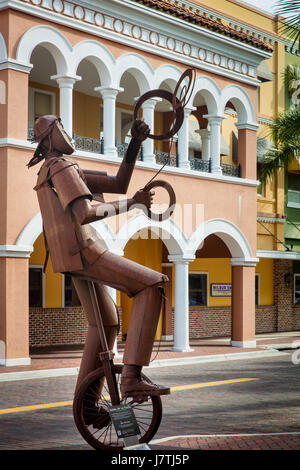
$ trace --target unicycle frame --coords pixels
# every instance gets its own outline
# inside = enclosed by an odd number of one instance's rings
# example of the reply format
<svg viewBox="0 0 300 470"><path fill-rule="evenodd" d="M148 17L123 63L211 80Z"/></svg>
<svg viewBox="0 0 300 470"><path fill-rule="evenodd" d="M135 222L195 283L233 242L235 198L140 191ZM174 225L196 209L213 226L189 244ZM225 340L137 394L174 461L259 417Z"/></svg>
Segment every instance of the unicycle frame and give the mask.
<svg viewBox="0 0 300 470"><path fill-rule="evenodd" d="M113 370L114 361L113 363L114 354L108 347L107 340L103 323L99 306L96 293L94 282L90 280L87 280L87 283L91 300L92 303L98 329L101 348L99 355L106 378L109 392L110 392L111 402L113 406L120 404L120 398L117 384L115 374Z"/></svg>

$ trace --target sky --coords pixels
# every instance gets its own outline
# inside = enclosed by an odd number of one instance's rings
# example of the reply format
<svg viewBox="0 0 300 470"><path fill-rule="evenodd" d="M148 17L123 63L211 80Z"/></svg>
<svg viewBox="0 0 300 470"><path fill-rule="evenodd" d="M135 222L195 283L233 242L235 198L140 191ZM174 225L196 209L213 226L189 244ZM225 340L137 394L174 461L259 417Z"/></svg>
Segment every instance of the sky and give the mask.
<svg viewBox="0 0 300 470"><path fill-rule="evenodd" d="M275 6L278 2L278 0L248 0L242 1L244 0L238 0L242 3L249 4L254 6L270 14L274 14L274 4Z"/></svg>

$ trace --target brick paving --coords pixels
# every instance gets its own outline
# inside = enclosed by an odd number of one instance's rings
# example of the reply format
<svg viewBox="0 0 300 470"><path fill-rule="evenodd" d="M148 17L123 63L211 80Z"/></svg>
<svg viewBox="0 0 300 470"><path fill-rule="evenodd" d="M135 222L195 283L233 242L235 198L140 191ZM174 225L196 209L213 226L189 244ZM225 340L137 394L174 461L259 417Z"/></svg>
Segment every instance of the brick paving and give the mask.
<svg viewBox="0 0 300 470"><path fill-rule="evenodd" d="M198 339L190 341L190 346L193 351L185 352L178 352L172 351L173 342L155 342L152 355L151 361L157 361L169 359L173 360L205 356L217 356L244 353L259 352L265 351L266 346L270 346L275 343L277 345L281 343L285 344L300 341L300 332L263 335L257 335L257 348L240 348L230 346L230 338L220 338ZM50 347L36 348L31 351L31 365L22 366L0 367L0 373L31 371L60 368L70 368L79 367L81 359L83 346L78 346L57 347ZM118 349L119 357L116 358L116 362L122 362L122 357L124 349L124 343L118 343Z"/></svg>
<svg viewBox="0 0 300 470"><path fill-rule="evenodd" d="M211 436L181 436L175 437L167 441L150 445L152 450L160 450L164 451L169 450L249 450L300 450L300 431L299 433L273 434L233 435Z"/></svg>
<svg viewBox="0 0 300 470"><path fill-rule="evenodd" d="M168 450L249 450L300 450L300 433L294 433L278 434L219 435L175 436L168 440L155 440L150 445L152 450L160 450L164 452ZM294 342L300 342L300 332L292 332L266 335L257 335L257 348L238 348L230 346L230 338L224 338L191 340L190 345L193 351L187 352L175 352L171 350L173 342L155 342L152 360L155 361L170 359L189 358L197 356L207 356L234 355L240 353L249 353L266 350L274 345L290 345ZM82 353L82 347L73 347L64 348L49 348L37 349L31 353L31 364L27 366L0 367L0 380L3 373L11 372L32 371L48 369L70 368L79 367ZM118 346L119 356L116 361L121 363L124 344L120 342Z"/></svg>

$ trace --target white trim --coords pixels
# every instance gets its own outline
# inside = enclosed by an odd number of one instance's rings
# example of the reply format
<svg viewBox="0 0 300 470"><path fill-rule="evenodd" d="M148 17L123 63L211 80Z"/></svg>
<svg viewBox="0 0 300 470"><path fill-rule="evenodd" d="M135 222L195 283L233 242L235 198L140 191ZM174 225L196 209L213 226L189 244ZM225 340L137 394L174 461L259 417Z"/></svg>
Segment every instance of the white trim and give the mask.
<svg viewBox="0 0 300 470"><path fill-rule="evenodd" d="M231 339L231 346L235 347L246 348L256 348L256 340L244 341L232 341Z"/></svg>
<svg viewBox="0 0 300 470"><path fill-rule="evenodd" d="M7 359L0 359L0 366L4 366L8 367L12 366L29 365L31 364L31 359L30 357L26 357L26 358Z"/></svg>
<svg viewBox="0 0 300 470"><path fill-rule="evenodd" d="M201 274L206 275L206 290L207 290L206 294L207 300L207 304L202 306L206 306L209 307L210 292L209 285L209 271L199 271L189 270L188 276L195 274ZM189 309L191 307L194 307L191 305L189 305ZM195 305L195 306L199 306L200 305Z"/></svg>
<svg viewBox="0 0 300 470"><path fill-rule="evenodd" d="M56 113L56 99L57 95L56 93L41 89L29 86L28 89L28 126L33 127L35 119L34 120L35 112L35 93L38 93L46 95L51 97L51 109L50 114L55 115Z"/></svg>
<svg viewBox="0 0 300 470"><path fill-rule="evenodd" d="M113 12L110 5L107 6L103 5L100 13L99 4L95 8L103 18L103 25L96 25L94 16L91 22L81 21L71 16L62 15L50 10L51 6L46 10L34 5L14 0L10 0L6 2L18 10L52 21L70 27L87 32L91 34L131 46L135 48L178 61L179 56L181 62L190 65L246 83L258 86L260 82L255 76L255 70L261 60L271 57L272 54L234 39L222 35L163 13L148 9L140 5L135 5L124 0L122 2L114 1L120 5L118 19L116 15L116 4ZM233 65L229 70L216 64L212 61L205 62L199 58L199 35L202 36L203 46L209 43L210 51L207 52L213 57L216 53L220 57L224 56L226 64L232 61ZM181 45L180 49L173 51L168 49L163 44L167 41L166 31L173 36L173 41ZM127 34L117 32L114 26L118 21L128 28ZM125 14L124 8L134 9L136 13L128 24L128 13ZM134 39L134 28L138 28L144 40ZM194 42L190 40L190 44L186 44L186 31L195 37ZM152 33L157 35L158 40L153 43L149 39ZM82 8L87 15L88 10L83 3L77 0L77 5L82 4ZM183 44L191 50L190 55L185 55ZM249 74L245 75L242 65L247 65ZM142 10L146 11L142 22L140 16ZM72 68L70 58L67 65ZM63 69L66 64L61 64ZM107 22L111 23L108 28Z"/></svg>
<svg viewBox="0 0 300 470"><path fill-rule="evenodd" d="M300 305L295 302L295 293L296 289L295 288L295 284L296 276L299 276L300 278L300 273L293 273L293 305L298 305L298 306Z"/></svg>
<svg viewBox="0 0 300 470"><path fill-rule="evenodd" d="M28 246L20 245L16 244L18 245L0 245L0 257L7 257L20 258L29 258L33 250L33 246Z"/></svg>
<svg viewBox="0 0 300 470"><path fill-rule="evenodd" d="M164 341L172 341L174 337L173 335L161 335L161 340Z"/></svg>
<svg viewBox="0 0 300 470"><path fill-rule="evenodd" d="M29 74L30 73L32 68L33 68L33 64L27 63L10 58L8 58L0 62L0 70L10 69L22 72Z"/></svg>
<svg viewBox="0 0 300 470"><path fill-rule="evenodd" d="M220 237L229 249L233 258L237 259L239 263L255 262L255 258L253 258L252 252L249 244L246 238L239 228L229 221L224 219L211 219L198 226L189 239L189 253L195 254L199 246L209 235L214 234Z"/></svg>
<svg viewBox="0 0 300 470"><path fill-rule="evenodd" d="M36 268L41 269L42 273L42 308L46 308L46 276L43 270L43 265L33 264L29 264L29 270L32 268Z"/></svg>
<svg viewBox="0 0 300 470"><path fill-rule="evenodd" d="M300 209L300 203L292 202L288 202L287 205L287 207L292 208Z"/></svg>
<svg viewBox="0 0 300 470"><path fill-rule="evenodd" d="M257 216L257 221L265 222L270 223L285 223L286 221L286 219L282 218L265 217L264 217Z"/></svg>
<svg viewBox="0 0 300 470"><path fill-rule="evenodd" d="M231 261L231 266L236 266L255 267L259 260L258 258L232 258Z"/></svg>
<svg viewBox="0 0 300 470"><path fill-rule="evenodd" d="M261 279L261 273L255 273L255 279L257 276L258 280L258 301L257 306L261 305L260 304L260 289L261 285L260 287Z"/></svg>
<svg viewBox="0 0 300 470"><path fill-rule="evenodd" d="M281 259L300 260L300 252L285 251L267 250L257 250L256 254L258 258L266 258Z"/></svg>
<svg viewBox="0 0 300 470"><path fill-rule="evenodd" d="M7 59L7 49L5 40L1 32L0 35L0 60L3 61L6 59Z"/></svg>

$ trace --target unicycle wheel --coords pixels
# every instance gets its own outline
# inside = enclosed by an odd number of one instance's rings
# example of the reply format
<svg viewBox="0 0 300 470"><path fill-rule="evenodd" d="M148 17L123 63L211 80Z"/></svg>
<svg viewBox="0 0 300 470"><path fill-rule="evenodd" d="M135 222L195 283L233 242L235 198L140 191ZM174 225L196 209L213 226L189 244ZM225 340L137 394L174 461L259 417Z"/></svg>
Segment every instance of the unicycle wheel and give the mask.
<svg viewBox="0 0 300 470"><path fill-rule="evenodd" d="M96 450L122 450L124 443L122 438L118 437L108 411L111 404L110 395L103 368L99 368L87 375L81 384L74 398L73 405L73 410L74 420L78 430L87 443ZM139 443L148 443L156 433L160 425L162 414L162 405L160 396L149 397L147 401L140 404L132 402L130 398L121 399L121 404L131 404L133 410L141 433ZM118 390L120 386L121 376L123 366L117 364L112 366L117 380ZM142 378L148 380L143 373Z"/></svg>

